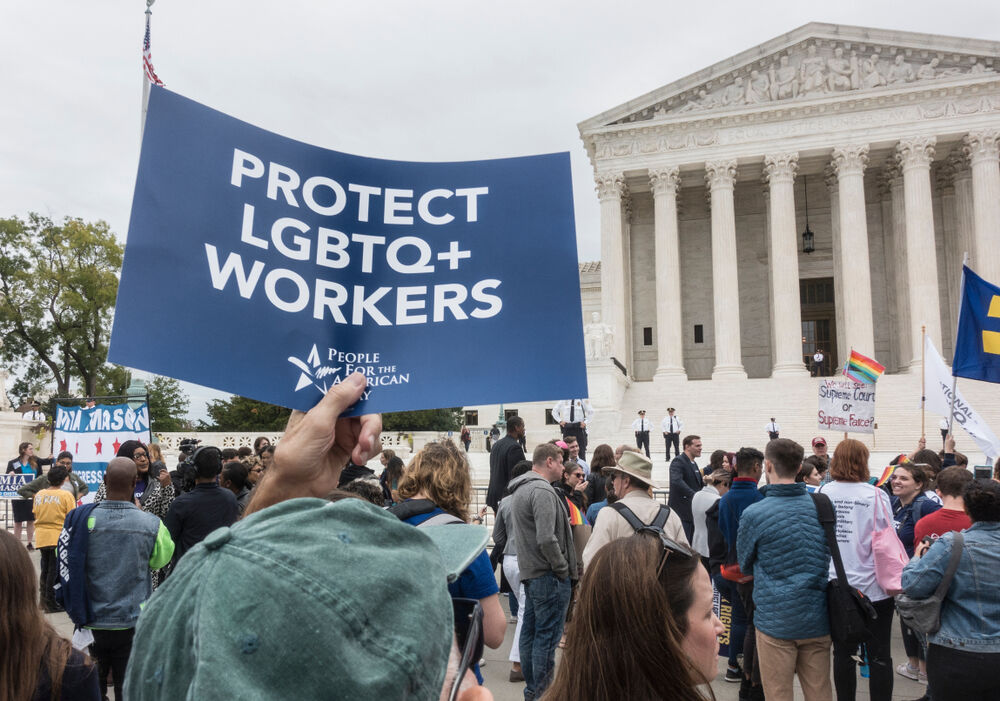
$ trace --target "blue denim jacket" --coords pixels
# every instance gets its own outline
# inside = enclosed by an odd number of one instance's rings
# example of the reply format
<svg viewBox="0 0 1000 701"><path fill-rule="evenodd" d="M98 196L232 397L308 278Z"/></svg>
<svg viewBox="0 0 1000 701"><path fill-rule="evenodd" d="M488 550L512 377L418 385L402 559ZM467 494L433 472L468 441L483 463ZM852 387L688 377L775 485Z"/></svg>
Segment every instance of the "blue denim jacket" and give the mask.
<svg viewBox="0 0 1000 701"><path fill-rule="evenodd" d="M1000 564L1000 522L977 522L963 532L964 546L958 567L941 608L941 626L938 632L928 636L928 642L946 647L980 653L1000 653ZM932 595L942 578L947 567L954 540L954 533L947 533L937 540L921 559L910 560L902 573L902 583L905 594L915 598L925 598Z"/></svg>
<svg viewBox="0 0 1000 701"><path fill-rule="evenodd" d="M88 520L89 535L86 564L87 593L91 603L93 617L87 627L105 629L118 629L134 627L142 606L152 593L150 562L161 526L160 518L144 512L130 502L105 500L96 505Z"/></svg>

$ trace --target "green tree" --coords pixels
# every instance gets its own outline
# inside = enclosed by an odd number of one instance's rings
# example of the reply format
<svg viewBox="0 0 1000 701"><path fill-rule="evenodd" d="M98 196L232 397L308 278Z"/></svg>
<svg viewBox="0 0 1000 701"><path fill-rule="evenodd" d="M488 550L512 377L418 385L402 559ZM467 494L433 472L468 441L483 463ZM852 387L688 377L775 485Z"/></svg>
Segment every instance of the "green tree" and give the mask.
<svg viewBox="0 0 1000 701"><path fill-rule="evenodd" d="M193 427L187 416L190 404L189 399L177 380L158 375L145 382L147 392L151 426L153 430L167 432L189 430ZM125 367L114 364L106 364L100 370L95 392L93 396L125 396L127 387L133 382L131 372Z"/></svg>
<svg viewBox="0 0 1000 701"><path fill-rule="evenodd" d="M225 431L283 431L291 413L290 409L235 395L229 400L212 400L207 406L208 413L212 420L211 425L199 420L200 430Z"/></svg>
<svg viewBox="0 0 1000 701"><path fill-rule="evenodd" d="M385 413L382 418L384 431L441 431L458 430L462 424L463 416L461 407Z"/></svg>
<svg viewBox="0 0 1000 701"><path fill-rule="evenodd" d="M95 395L99 370L105 363L123 250L104 221L88 223L80 219L66 218L60 227L47 218L32 212L26 221L16 218L0 219L0 337L4 338L0 359L30 375L37 375L40 368L48 372L60 396L68 396L73 379L78 380L85 394Z"/></svg>

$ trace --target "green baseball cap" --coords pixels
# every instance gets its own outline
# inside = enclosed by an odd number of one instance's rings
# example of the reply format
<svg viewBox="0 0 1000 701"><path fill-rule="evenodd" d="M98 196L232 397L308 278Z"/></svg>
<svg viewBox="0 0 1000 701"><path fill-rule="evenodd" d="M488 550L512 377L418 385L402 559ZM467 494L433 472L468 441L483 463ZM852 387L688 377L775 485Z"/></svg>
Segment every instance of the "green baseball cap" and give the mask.
<svg viewBox="0 0 1000 701"><path fill-rule="evenodd" d="M439 699L453 638L453 613L447 582L454 579L483 551L489 536L485 528L469 525L411 526L366 501L348 498L334 503L305 497L286 501L255 513L231 527L216 530L185 555L172 575L153 593L138 621L125 683L125 696L132 701L195 699L379 699Z"/></svg>

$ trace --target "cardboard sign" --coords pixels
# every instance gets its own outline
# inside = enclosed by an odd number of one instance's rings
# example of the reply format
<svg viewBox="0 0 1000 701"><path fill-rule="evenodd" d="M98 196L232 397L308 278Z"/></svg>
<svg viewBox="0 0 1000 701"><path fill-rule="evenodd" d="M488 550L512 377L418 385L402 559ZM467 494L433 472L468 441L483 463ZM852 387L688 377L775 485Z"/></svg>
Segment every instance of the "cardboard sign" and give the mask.
<svg viewBox="0 0 1000 701"><path fill-rule="evenodd" d="M306 410L355 370L366 374L370 387L350 414L587 396L569 154L565 153L475 162L417 163L365 158L315 147L259 129L158 87L152 88L109 354L111 361L284 406Z"/></svg>
<svg viewBox="0 0 1000 701"><path fill-rule="evenodd" d="M89 409L76 406L57 406L53 432L53 452L57 455L63 451L70 451L74 455L73 471L87 483L91 493L83 501L90 501L102 482L107 464L115 456L121 444L128 440L138 440L148 445L151 439L148 409L146 403L133 410L127 404L109 405L102 404Z"/></svg>
<svg viewBox="0 0 1000 701"><path fill-rule="evenodd" d="M874 433L875 419L875 385L857 383L851 380L837 379L826 379L819 386L818 425L820 429L852 433Z"/></svg>

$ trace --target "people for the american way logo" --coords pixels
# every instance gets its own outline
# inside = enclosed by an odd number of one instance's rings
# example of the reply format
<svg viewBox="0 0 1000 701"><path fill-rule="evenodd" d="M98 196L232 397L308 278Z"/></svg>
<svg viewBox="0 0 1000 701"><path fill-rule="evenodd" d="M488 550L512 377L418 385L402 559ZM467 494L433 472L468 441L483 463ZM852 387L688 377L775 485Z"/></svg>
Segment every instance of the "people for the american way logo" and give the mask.
<svg viewBox="0 0 1000 701"><path fill-rule="evenodd" d="M332 387L341 383L346 377L358 371L366 376L369 388L361 398L368 399L372 387L408 384L410 380L410 373L400 373L395 365L387 363L382 359L380 352L345 351L334 348L327 348L326 365L321 358L317 345L313 345L305 360L290 355L288 361L300 371L295 390L297 392L307 387L311 386L324 395Z"/></svg>

